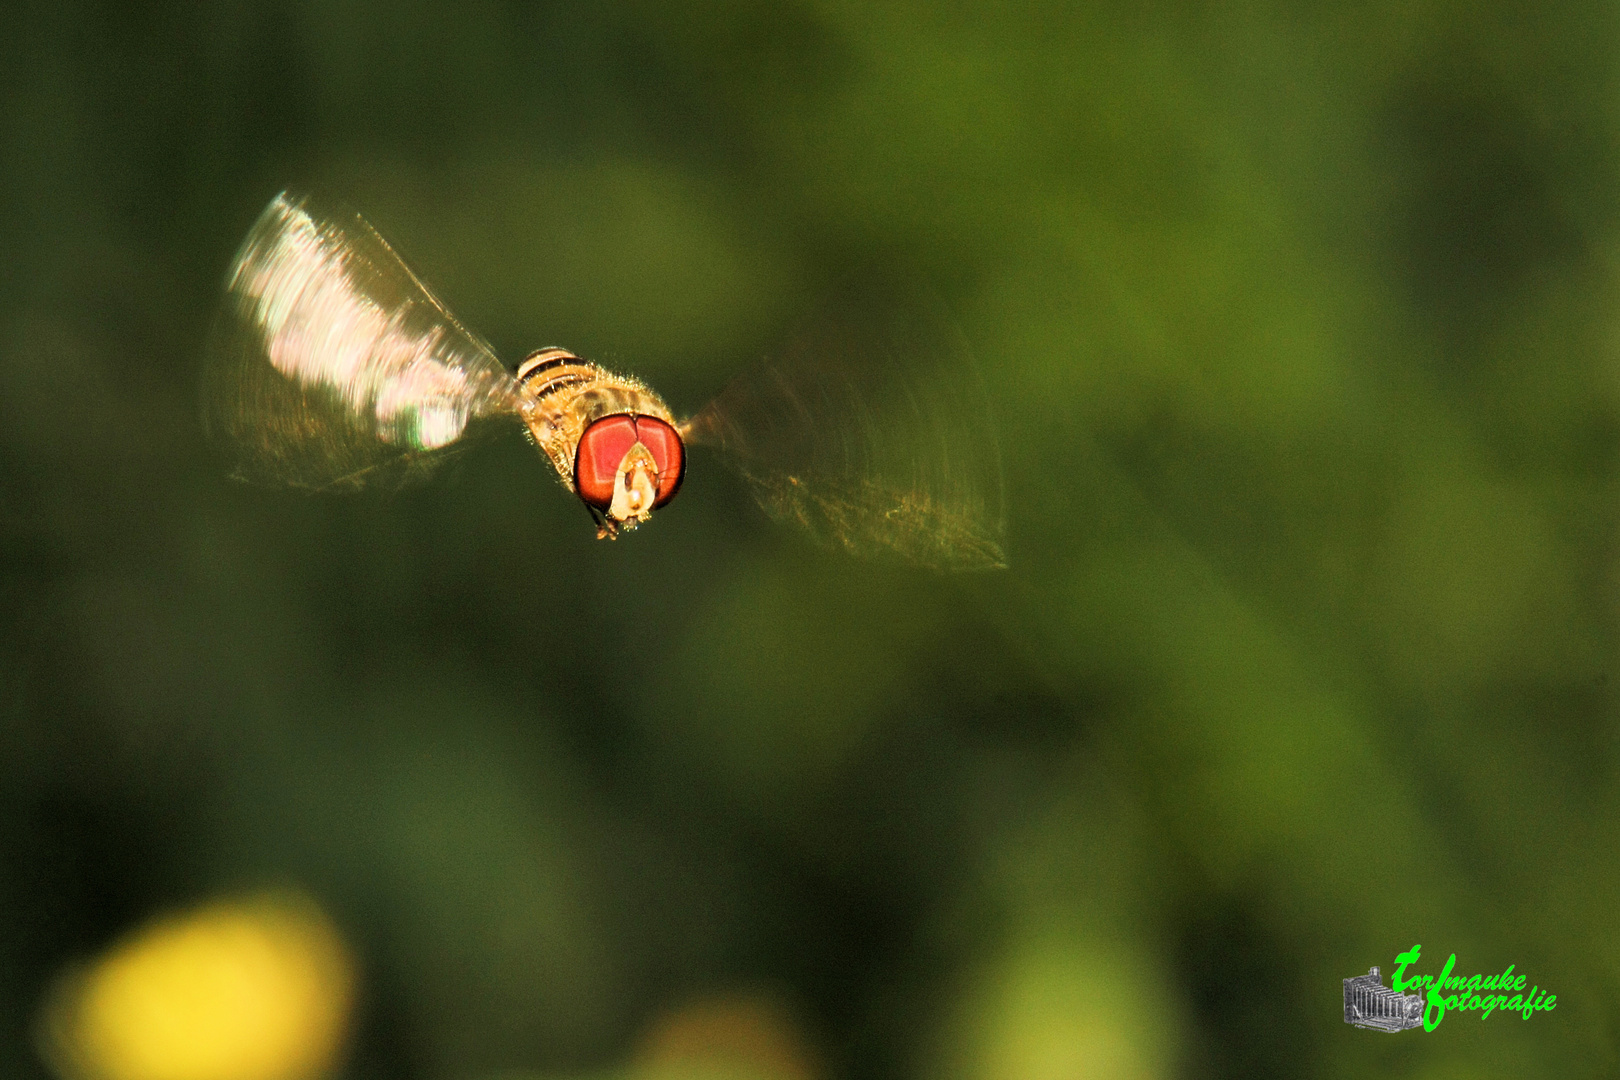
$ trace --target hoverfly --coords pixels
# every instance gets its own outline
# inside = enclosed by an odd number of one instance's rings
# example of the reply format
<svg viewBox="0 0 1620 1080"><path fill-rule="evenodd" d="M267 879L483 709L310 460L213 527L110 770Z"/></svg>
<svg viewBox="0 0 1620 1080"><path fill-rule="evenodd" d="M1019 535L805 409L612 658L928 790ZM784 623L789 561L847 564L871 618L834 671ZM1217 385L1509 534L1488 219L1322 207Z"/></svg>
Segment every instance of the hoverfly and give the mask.
<svg viewBox="0 0 1620 1080"><path fill-rule="evenodd" d="M457 320L362 217L283 193L272 200L249 233L226 276L226 300L205 376L204 423L235 454L237 479L320 490L392 489L421 477L490 421L515 419L586 507L604 539L635 529L675 497L686 471L688 446L712 446L739 472L767 514L799 525L822 543L863 554L891 553L939 570L1002 568L1001 472L995 434L969 354L941 320L915 308L895 317L875 340L832 328L734 382L698 413L682 421L649 386L554 347L536 350L510 371L486 343Z"/></svg>

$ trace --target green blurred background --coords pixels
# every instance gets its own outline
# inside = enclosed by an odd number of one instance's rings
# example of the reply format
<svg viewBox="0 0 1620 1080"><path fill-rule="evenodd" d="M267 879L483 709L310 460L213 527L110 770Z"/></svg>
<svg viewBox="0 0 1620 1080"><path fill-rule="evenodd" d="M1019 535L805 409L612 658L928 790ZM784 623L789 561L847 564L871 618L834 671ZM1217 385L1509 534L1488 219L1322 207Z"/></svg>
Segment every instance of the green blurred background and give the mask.
<svg viewBox="0 0 1620 1080"><path fill-rule="evenodd" d="M44 1078L32 1026L50 979L154 914L256 887L300 887L329 911L361 962L360 1006L341 1075L418 1080L618 1074L647 1026L679 1002L735 992L782 1003L823 1078L1582 1077L1620 1069L1620 799L1615 660L1620 634L1620 11L1614 4L853 4L187 3L148 5L8 4L0 72L0 1075ZM451 477L392 499L325 499L231 485L197 424L197 368L227 262L260 208L286 186L358 207L509 361L552 342L644 376L687 412L784 341L833 282L857 267L931 283L955 310L989 380L1008 475L1010 572L954 579L838 558L770 525L712 459L696 458L681 499L638 535L606 545L518 434L462 457ZM1513 965L1559 998L1534 1018L1464 1016L1392 1038L1342 1023L1341 982L1415 944L1471 974Z"/></svg>

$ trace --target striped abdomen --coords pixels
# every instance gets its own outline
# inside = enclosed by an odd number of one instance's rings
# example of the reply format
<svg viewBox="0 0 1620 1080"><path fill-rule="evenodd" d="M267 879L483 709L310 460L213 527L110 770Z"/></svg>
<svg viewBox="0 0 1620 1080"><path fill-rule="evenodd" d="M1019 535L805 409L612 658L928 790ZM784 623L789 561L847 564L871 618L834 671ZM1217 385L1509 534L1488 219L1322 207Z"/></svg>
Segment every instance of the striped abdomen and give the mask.
<svg viewBox="0 0 1620 1080"><path fill-rule="evenodd" d="M615 375L558 347L533 352L518 368L517 376L522 401L520 413L534 441L550 459L565 486L575 492L574 468L579 441L586 428L597 419L614 414L635 414L655 417L673 425L675 419L661 398L636 379Z"/></svg>

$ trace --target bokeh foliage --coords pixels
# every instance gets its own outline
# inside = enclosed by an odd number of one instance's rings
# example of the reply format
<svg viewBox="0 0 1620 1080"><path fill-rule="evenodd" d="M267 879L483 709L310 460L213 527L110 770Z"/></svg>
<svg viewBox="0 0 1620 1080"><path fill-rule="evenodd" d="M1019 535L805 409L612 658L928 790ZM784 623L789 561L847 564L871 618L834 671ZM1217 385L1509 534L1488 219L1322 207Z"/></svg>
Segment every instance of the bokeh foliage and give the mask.
<svg viewBox="0 0 1620 1080"><path fill-rule="evenodd" d="M153 913L233 889L292 884L321 898L361 959L361 1015L344 1074L355 1077L567 1076L614 1069L660 1010L702 994L755 986L792 1004L830 1077L1602 1076L1615 1070L1620 969L1616 683L1620 409L1620 11L1610 4L776 4L263 3L81 4L21 0L8 8L0 84L0 1061L6 1076L44 1076L29 1030L52 975ZM519 438L464 456L456 477L395 499L339 501L229 486L196 423L196 371L224 266L257 210L282 186L322 191L358 206L507 358L554 341L642 375L689 411L785 338L832 284L854 269L931 282L955 309L989 379L1008 471L1010 572L955 580L825 555L767 525L737 482L697 461L680 500L640 535L603 545ZM1514 965L1560 995L1557 1011L1385 1038L1340 1023L1340 981L1417 943L1472 973Z"/></svg>

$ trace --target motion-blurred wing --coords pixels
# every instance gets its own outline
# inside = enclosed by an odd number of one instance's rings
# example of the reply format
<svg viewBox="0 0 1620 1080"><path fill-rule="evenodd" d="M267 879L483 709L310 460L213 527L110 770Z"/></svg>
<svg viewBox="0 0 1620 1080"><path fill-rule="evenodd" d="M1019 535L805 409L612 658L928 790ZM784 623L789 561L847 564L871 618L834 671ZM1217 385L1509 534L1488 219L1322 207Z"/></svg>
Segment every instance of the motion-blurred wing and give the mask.
<svg viewBox="0 0 1620 1080"><path fill-rule="evenodd" d="M964 342L944 313L925 301L864 298L839 305L780 360L740 378L685 426L690 443L719 447L746 480L758 501L773 518L797 523L821 543L863 555L893 553L930 568L953 571L1004 568L1002 475L996 430L985 389Z"/></svg>
<svg viewBox="0 0 1620 1080"><path fill-rule="evenodd" d="M229 272L225 305L210 352L204 390L204 422L210 433L235 450L237 479L315 489L394 488L426 474L477 418L514 411L516 382L483 342L460 325L368 224L353 212L325 212L283 192L272 201L249 233Z"/></svg>

